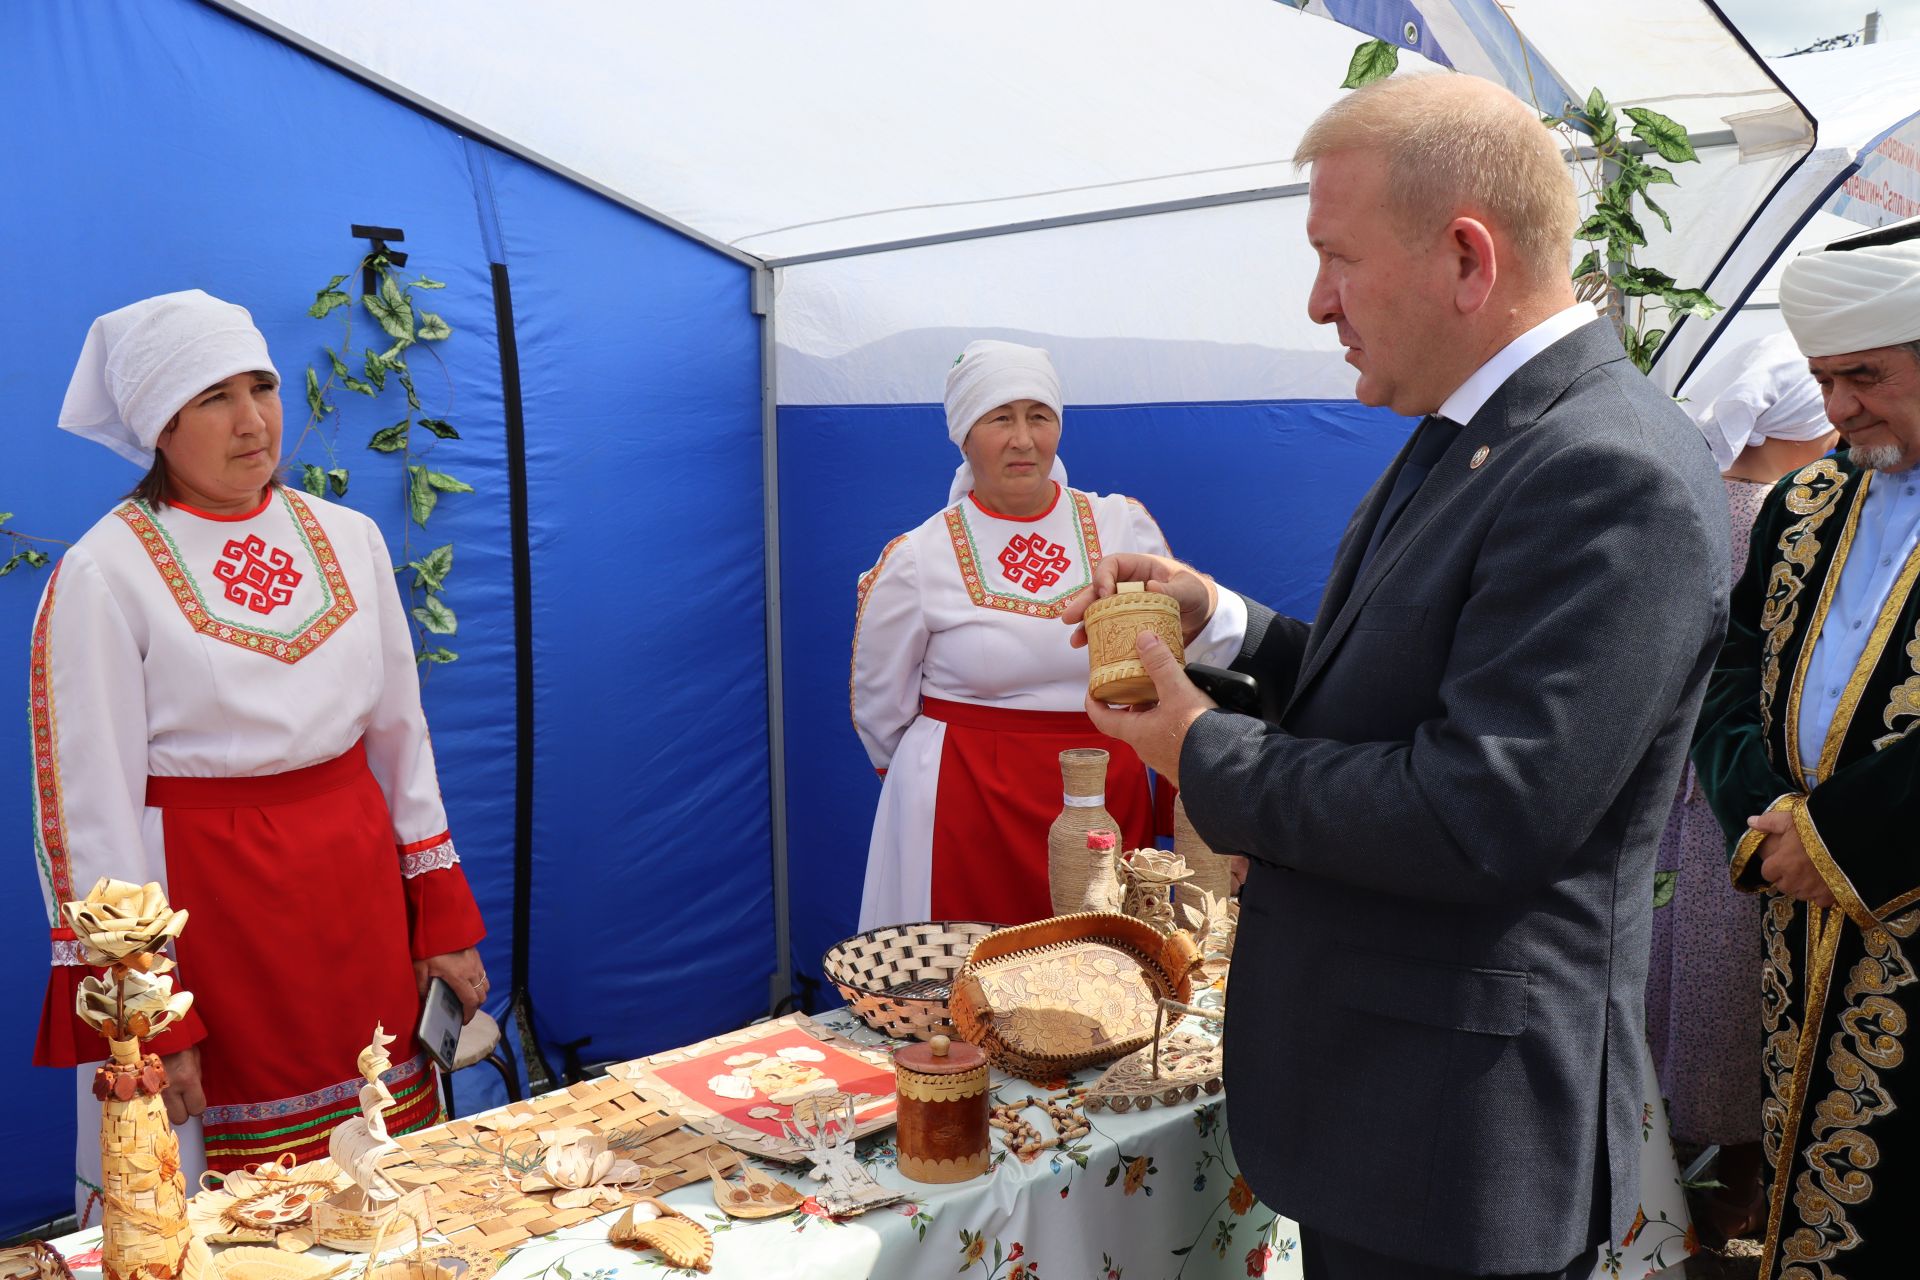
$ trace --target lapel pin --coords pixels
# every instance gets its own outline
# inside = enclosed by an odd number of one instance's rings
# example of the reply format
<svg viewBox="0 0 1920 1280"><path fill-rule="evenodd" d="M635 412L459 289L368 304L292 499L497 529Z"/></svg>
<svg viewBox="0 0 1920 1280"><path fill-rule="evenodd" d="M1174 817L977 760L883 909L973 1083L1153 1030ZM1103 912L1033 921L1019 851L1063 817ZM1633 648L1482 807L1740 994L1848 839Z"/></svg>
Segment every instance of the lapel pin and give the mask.
<svg viewBox="0 0 1920 1280"><path fill-rule="evenodd" d="M1469 462L1470 469L1478 469L1487 461L1490 455L1490 447L1483 444L1474 452Z"/></svg>

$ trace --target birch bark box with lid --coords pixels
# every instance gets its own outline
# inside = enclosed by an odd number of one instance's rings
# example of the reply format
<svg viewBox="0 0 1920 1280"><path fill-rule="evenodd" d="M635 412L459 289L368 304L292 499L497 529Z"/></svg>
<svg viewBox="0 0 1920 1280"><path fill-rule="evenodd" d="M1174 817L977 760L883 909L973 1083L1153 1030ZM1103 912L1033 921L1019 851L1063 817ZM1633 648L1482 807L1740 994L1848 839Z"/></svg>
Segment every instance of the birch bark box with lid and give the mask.
<svg viewBox="0 0 1920 1280"><path fill-rule="evenodd" d="M1132 705L1155 700L1155 688L1138 655L1135 638L1143 631L1153 631L1172 652L1176 664L1186 662L1178 603L1169 595L1148 591L1142 582L1119 582L1115 594L1094 602L1086 610L1085 621L1090 667L1089 692L1094 700L1112 705Z"/></svg>
<svg viewBox="0 0 1920 1280"><path fill-rule="evenodd" d="M965 1181L987 1173L990 1151L987 1055L976 1045L938 1034L928 1042L905 1045L896 1051L898 1170L905 1177L921 1183L943 1184Z"/></svg>

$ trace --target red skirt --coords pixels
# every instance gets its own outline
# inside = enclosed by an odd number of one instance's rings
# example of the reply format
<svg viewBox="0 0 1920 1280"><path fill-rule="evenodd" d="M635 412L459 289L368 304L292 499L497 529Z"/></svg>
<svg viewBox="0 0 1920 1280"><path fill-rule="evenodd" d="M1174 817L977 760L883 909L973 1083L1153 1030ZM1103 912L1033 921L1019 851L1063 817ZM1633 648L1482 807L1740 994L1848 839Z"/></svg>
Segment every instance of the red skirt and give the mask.
<svg viewBox="0 0 1920 1280"><path fill-rule="evenodd" d="M1064 806L1059 753L1072 748L1098 748L1110 753L1104 804L1119 827L1124 849L1152 845L1156 821L1148 771L1128 745L1097 732L1084 712L1011 711L925 697L921 714L945 722L932 841L931 910L933 919L972 919L1008 924L1024 923L1053 915L1048 884L1048 831Z"/></svg>
<svg viewBox="0 0 1920 1280"><path fill-rule="evenodd" d="M176 944L181 985L191 992L207 1037L199 1045L207 1109L202 1117L208 1166L223 1172L292 1153L300 1161L324 1156L332 1127L358 1112L356 1060L379 1023L393 1038L389 1132L401 1133L433 1123L440 1113L432 1065L413 1045L419 1007L409 946L408 905L384 796L359 744L335 760L282 774L247 778L150 777L146 803L162 810L170 903L189 912L189 924Z"/></svg>

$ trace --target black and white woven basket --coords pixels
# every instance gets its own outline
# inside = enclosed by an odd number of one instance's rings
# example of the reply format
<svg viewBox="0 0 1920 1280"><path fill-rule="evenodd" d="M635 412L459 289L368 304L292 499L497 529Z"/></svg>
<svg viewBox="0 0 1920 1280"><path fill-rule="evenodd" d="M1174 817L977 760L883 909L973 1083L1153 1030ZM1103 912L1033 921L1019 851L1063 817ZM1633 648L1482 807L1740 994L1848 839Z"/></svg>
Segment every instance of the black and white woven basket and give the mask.
<svg viewBox="0 0 1920 1280"><path fill-rule="evenodd" d="M852 1010L870 1027L894 1038L926 1040L937 1034L955 1035L946 1010L952 979L965 964L976 941L1001 926L977 921L915 922L885 927L848 937L832 946L823 956L823 969Z"/></svg>

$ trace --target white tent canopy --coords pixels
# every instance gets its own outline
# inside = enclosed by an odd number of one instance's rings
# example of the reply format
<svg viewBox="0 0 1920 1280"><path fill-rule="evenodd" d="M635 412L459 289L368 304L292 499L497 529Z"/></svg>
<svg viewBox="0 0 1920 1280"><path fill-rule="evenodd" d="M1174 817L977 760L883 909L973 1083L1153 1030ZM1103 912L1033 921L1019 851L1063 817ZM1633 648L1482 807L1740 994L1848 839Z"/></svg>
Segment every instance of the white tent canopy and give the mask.
<svg viewBox="0 0 1920 1280"><path fill-rule="evenodd" d="M1920 214L1920 39L1845 48L1776 60L1771 64L1818 121L1818 147L1761 213L1712 289L1716 299L1739 308L1707 325L1688 322L1662 360L1661 371L1671 386L1712 363L1712 353L1700 354L1706 342L1721 346L1782 327L1777 312L1779 278L1786 262L1798 248L1825 243L1861 229Z"/></svg>

